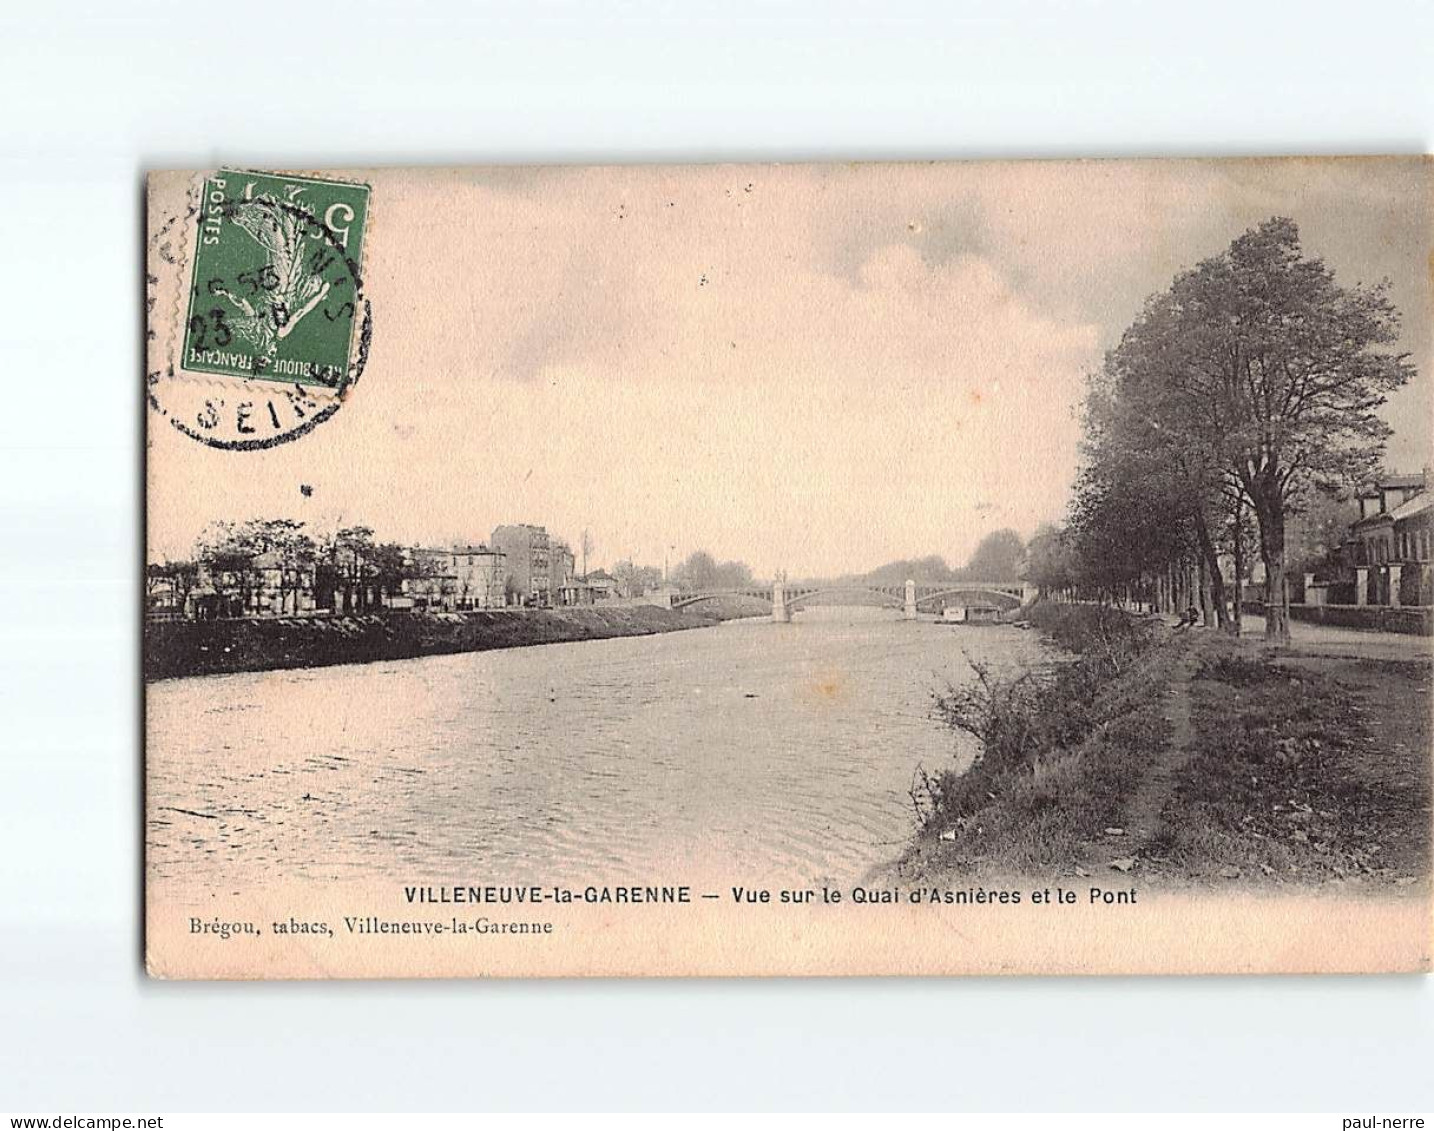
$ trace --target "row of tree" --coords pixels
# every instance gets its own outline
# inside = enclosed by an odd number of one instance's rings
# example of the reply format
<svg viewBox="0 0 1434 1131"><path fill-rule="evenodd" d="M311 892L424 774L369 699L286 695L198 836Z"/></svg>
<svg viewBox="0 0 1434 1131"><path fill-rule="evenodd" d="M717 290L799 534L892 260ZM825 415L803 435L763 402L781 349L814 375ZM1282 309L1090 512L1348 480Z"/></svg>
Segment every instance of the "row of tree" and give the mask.
<svg viewBox="0 0 1434 1131"><path fill-rule="evenodd" d="M151 588L165 582L172 587L176 604L183 608L204 572L215 592L210 597L226 605L225 612L250 611L257 593L270 581L276 583L281 607L297 610L299 595L311 587L318 605L346 613L363 612L379 605L384 597L399 593L405 580L422 576L434 567L426 560L412 556L398 543L376 541L371 527L350 526L316 539L307 533L303 523L287 519L257 519L240 522L217 521L208 525L197 540L195 559L151 564L146 573Z"/></svg>
<svg viewBox="0 0 1434 1131"><path fill-rule="evenodd" d="M1025 545L1016 531L1002 528L986 535L978 545L964 566L950 566L943 557L936 555L890 562L857 577L842 579L878 585L899 585L910 579L920 584L953 584L968 581L1008 581L1022 576L1026 555Z"/></svg>
<svg viewBox="0 0 1434 1131"><path fill-rule="evenodd" d="M942 556L932 555L921 558L896 560L859 575L848 575L838 578L805 578L807 582L901 585L910 578L921 584L943 584L974 580L1008 580L1021 576L1025 558L1024 542L1014 530L1002 529L986 535L964 566L951 567ZM745 589L767 583L755 578L750 567L743 561L720 561L707 551L698 549L671 569L670 584L685 591L703 591ZM630 562L618 562L613 571L620 584L625 576L638 576L654 585L661 581L661 572L647 567L633 567Z"/></svg>
<svg viewBox="0 0 1434 1131"><path fill-rule="evenodd" d="M436 566L427 556L410 554L398 543L377 541L371 528L354 525L314 539L300 522L284 519L258 519L241 522L216 521L205 528L197 541L194 559L149 564L146 575L152 593L164 584L171 589L177 606L184 607L203 573L216 592L208 597L221 603L225 614L249 611L260 588L277 583L281 607L297 606L298 595L311 585L317 605L341 612L362 612L380 605L385 597L400 593L406 580L427 577ZM688 590L744 589L754 583L751 568L740 561L719 561L704 549L694 552L672 570L671 583ZM636 597L664 585L664 569L621 559L611 569L621 595ZM585 560L594 545L586 530L580 543ZM510 591L509 600L515 603L525 595Z"/></svg>
<svg viewBox="0 0 1434 1131"><path fill-rule="evenodd" d="M1244 578L1255 555L1264 563L1267 638L1289 639L1287 567L1291 518L1310 511L1320 496L1333 496L1373 476L1390 430L1376 413L1389 395L1414 375L1408 355L1397 350L1399 315L1388 297L1389 283L1341 287L1322 260L1304 255L1295 221L1275 217L1236 239L1226 251L1177 276L1167 290L1152 297L1092 378L1085 409L1085 459L1066 528L1040 530L1028 548L1028 578L1045 589L1072 589L1104 596L1133 595L1182 609L1196 604L1210 624L1237 630L1240 594L1226 594L1220 558L1230 556L1235 578Z"/></svg>
<svg viewBox="0 0 1434 1131"><path fill-rule="evenodd" d="M704 591L748 588L755 583L752 571L744 561L719 561L710 553L705 550L696 550L671 570L671 582L681 589L691 591Z"/></svg>

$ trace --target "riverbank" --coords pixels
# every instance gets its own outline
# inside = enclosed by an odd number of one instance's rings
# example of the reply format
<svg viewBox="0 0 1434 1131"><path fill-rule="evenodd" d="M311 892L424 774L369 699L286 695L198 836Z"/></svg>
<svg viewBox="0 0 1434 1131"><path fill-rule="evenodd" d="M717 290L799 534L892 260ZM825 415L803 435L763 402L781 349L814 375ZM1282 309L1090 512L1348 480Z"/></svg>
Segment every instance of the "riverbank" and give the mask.
<svg viewBox="0 0 1434 1131"><path fill-rule="evenodd" d="M454 613L406 611L324 617L222 620L202 622L163 622L146 625L144 638L144 673L147 680L189 676L383 661L432 655L655 634L707 627L720 623L720 617L651 606L481 611Z"/></svg>
<svg viewBox="0 0 1434 1131"><path fill-rule="evenodd" d="M1303 886L1352 883L1393 889L1426 884L1429 876L1431 666L1427 655L1394 660L1293 649L1273 651L1256 642L1200 630L1179 630L1087 606L1037 609L1036 624L1074 655L1052 671L1001 681L979 678L973 690L942 700L948 722L981 738L983 752L968 772L938 774L918 801L923 807L923 829L892 870L905 881L959 876L1141 882L1177 886Z"/></svg>

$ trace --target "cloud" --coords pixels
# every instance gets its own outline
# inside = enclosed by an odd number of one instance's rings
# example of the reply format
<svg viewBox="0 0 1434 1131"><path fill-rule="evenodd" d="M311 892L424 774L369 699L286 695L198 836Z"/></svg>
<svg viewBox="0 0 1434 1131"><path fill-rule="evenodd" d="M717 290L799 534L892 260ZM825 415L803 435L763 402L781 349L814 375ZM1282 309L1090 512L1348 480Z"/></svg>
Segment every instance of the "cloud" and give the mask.
<svg viewBox="0 0 1434 1131"><path fill-rule="evenodd" d="M1327 254L1343 280L1392 264L1401 303L1419 307L1410 335L1422 367L1428 357L1427 274L1410 266L1428 253L1417 180L1369 197L1359 186L1392 178L1370 167L1164 163L1010 163L993 165L631 168L523 171L377 172L366 274L376 322L372 360L350 404L313 435L213 473L203 498L192 492L192 470L213 460L184 438L160 435L151 515L156 545L180 554L206 518L261 513L368 522L388 536L411 542L482 538L498 521L537 521L570 538L591 527L603 562L631 554L652 562L702 546L765 571L829 573L932 552L960 561L991 528L1027 530L1061 514L1076 462L1083 378L1153 290L1274 210L1300 217L1311 250ZM1428 378L1408 393L1404 431L1428 446ZM314 501L297 504L297 482L315 484Z"/></svg>

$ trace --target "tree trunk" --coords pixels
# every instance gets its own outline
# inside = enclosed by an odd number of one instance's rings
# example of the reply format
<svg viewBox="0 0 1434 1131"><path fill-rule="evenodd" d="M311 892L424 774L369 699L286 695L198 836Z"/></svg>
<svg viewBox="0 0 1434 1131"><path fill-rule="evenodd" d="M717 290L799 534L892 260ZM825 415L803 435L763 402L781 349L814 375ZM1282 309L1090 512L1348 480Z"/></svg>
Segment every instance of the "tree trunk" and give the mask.
<svg viewBox="0 0 1434 1131"><path fill-rule="evenodd" d="M1226 608L1224 581L1220 569L1217 549L1213 543L1203 511L1197 509L1194 522L1201 555L1201 598L1204 611L1204 623L1207 628L1217 626L1223 630L1230 631Z"/></svg>
<svg viewBox="0 0 1434 1131"><path fill-rule="evenodd" d="M1212 573L1205 559L1203 553L1198 562L1199 570L1200 605L1202 613L1202 620L1204 628L1214 628L1218 622L1223 622L1223 616L1217 616L1214 601L1211 581Z"/></svg>
<svg viewBox="0 0 1434 1131"><path fill-rule="evenodd" d="M1234 505L1234 540L1233 544L1235 584L1235 596L1233 608L1233 627L1234 635L1238 636L1242 628L1243 585L1245 573L1244 566L1243 519L1243 497L1237 496Z"/></svg>
<svg viewBox="0 0 1434 1131"><path fill-rule="evenodd" d="M1275 644L1286 644L1290 642L1288 599L1285 571L1285 535L1283 501L1277 497L1268 499L1255 495L1256 512L1260 528L1261 557L1266 570L1265 593L1265 609L1266 617L1265 640Z"/></svg>

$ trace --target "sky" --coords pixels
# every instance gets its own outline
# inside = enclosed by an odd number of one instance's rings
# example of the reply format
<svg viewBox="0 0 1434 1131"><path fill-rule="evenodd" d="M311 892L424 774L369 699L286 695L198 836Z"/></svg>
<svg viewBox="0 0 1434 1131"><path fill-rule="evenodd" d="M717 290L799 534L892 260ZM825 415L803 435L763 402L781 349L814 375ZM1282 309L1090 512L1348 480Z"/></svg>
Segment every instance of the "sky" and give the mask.
<svg viewBox="0 0 1434 1131"><path fill-rule="evenodd" d="M362 265L375 328L369 365L341 411L307 436L262 452L218 452L155 422L150 431L150 557L186 557L209 520L292 516L320 532L362 522L386 540L437 545L484 540L499 522L537 522L576 546L585 528L593 537L592 569L627 557L658 566L699 549L749 563L757 574L833 575L934 553L960 564L988 532L1008 526L1025 536L1063 515L1079 458L1079 409L1086 378L1154 291L1272 214L1296 219L1307 254L1322 256L1343 284L1389 279L1418 376L1383 411L1394 430L1386 465L1412 471L1431 462L1431 167L1418 160L1292 160L361 170L374 189Z"/></svg>

